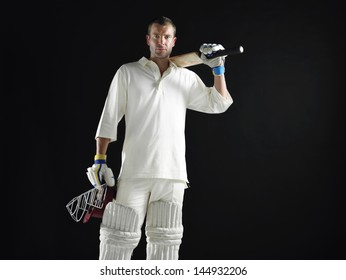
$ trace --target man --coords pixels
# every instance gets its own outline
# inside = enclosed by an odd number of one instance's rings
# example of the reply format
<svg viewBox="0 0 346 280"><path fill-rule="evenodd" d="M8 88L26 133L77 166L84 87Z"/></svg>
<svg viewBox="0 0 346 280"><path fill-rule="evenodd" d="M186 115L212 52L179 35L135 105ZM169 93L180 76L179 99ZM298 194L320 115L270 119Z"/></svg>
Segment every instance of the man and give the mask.
<svg viewBox="0 0 346 280"><path fill-rule="evenodd" d="M147 259L177 259L183 234L182 211L184 191L188 182L185 158L185 138L184 134L186 109L209 113L221 113L226 111L233 101L227 89L224 73L224 57L207 60L205 54L225 48L217 44L202 44L201 49L203 62L211 67L214 75L214 87L207 87L195 73L185 68L179 68L168 59L176 42L176 27L172 20L166 17L159 17L150 22L146 39L150 52L150 58L143 57L138 61L125 64L118 69L112 81L96 133L96 150L95 161L92 167L88 168L88 177L94 186L100 188L103 179L109 187L115 184L112 171L106 164L106 155L109 143L117 140L117 125L124 115L126 130L122 153L122 166L118 177L116 198L106 206L100 229L100 259L130 259L141 237L141 229L146 216Z"/></svg>

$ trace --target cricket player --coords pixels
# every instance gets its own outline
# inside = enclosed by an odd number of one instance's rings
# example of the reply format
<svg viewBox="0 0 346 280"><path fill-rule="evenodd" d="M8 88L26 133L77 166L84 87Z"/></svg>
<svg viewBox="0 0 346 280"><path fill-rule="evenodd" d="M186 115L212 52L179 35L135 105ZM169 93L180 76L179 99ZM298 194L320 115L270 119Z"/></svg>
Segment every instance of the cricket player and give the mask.
<svg viewBox="0 0 346 280"><path fill-rule="evenodd" d="M225 49L219 44L202 44L200 48L203 63L211 68L210 74L214 76L214 85L208 88L196 73L186 68L178 67L168 59L176 42L176 27L172 20L162 15L149 22L146 40L150 53L149 57L142 57L137 61L124 64L117 70L111 83L96 132L96 152L93 165L87 169L88 178L96 188L100 188L103 181L108 185L117 187L117 197L106 206L100 229L100 249L99 259L129 260L141 237L141 230L146 217L145 231L147 244L147 260L178 260L183 233L182 211L184 192L188 185L188 180L185 156L185 119L187 109L212 114L224 113L233 102L227 87L225 77L225 56L211 59L206 59L208 54ZM113 176L113 172L107 165L107 151L109 144L117 140L117 125L124 116L125 120L125 136L122 151L122 164L117 180Z"/></svg>

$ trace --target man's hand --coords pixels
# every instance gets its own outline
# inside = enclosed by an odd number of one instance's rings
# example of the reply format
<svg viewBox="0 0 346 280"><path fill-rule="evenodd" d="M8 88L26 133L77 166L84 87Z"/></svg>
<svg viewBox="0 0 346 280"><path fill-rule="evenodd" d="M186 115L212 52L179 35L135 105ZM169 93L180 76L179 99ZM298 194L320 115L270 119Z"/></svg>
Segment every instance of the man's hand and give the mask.
<svg viewBox="0 0 346 280"><path fill-rule="evenodd" d="M102 183L103 179L106 182L107 186L111 187L115 185L115 181L113 173L111 169L107 166L106 161L106 155L97 154L94 159L94 163L91 168L90 166L87 170L87 174L88 178L91 183L95 188L102 189Z"/></svg>
<svg viewBox="0 0 346 280"><path fill-rule="evenodd" d="M205 43L200 46L201 58L204 64L208 65L211 69L221 66L223 66L225 62L225 56L213 58L207 58L216 52L220 50L224 50L225 48L220 44L207 44Z"/></svg>

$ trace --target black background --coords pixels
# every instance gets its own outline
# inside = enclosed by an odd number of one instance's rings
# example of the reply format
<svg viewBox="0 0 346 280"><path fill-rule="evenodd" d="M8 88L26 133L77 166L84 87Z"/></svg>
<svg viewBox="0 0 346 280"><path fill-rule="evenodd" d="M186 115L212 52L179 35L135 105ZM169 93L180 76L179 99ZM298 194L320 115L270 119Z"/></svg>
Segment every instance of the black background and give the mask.
<svg viewBox="0 0 346 280"><path fill-rule="evenodd" d="M71 199L91 188L84 171L92 164L95 151L95 132L111 80L119 66L150 54L145 40L148 21L161 14L173 19L177 26L177 43L172 55L198 50L201 43L220 43L226 46L244 46L244 54L226 58L226 78L234 103L224 114L211 115L188 111L186 123L187 162L191 188L186 191L183 217L185 230L180 253L180 259L346 259L346 224L344 160L345 156L344 98L345 24L342 1L228 1L207 2L99 1L81 1L13 2L2 9L4 14L2 122L2 240L1 259L98 259L99 219L86 224L76 223L70 217L65 206ZM119 125L120 140L109 147L108 164L117 175L120 167L120 156L124 122ZM200 65L189 68L198 73L207 85L212 85L212 76L208 66ZM134 253L133 259L145 259L145 235Z"/></svg>

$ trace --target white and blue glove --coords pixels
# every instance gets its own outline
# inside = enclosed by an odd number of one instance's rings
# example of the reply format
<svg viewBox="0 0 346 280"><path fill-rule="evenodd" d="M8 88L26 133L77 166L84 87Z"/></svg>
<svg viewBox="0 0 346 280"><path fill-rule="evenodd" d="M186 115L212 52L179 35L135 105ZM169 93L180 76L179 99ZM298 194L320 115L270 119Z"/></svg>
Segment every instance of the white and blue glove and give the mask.
<svg viewBox="0 0 346 280"><path fill-rule="evenodd" d="M96 154L94 158L94 163L91 167L87 168L87 175L89 180L94 187L99 189L100 191L102 188L102 182L105 181L106 185L112 187L115 185L115 181L113 173L111 169L107 166L106 161L107 156L103 154Z"/></svg>
<svg viewBox="0 0 346 280"><path fill-rule="evenodd" d="M218 51L226 49L220 44L209 44L205 43L201 45L199 50L201 54L201 58L204 64L208 65L212 69L215 76L219 76L224 74L225 70L224 63L225 65L225 57L227 56L223 56L212 58L208 58Z"/></svg>

